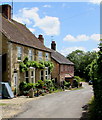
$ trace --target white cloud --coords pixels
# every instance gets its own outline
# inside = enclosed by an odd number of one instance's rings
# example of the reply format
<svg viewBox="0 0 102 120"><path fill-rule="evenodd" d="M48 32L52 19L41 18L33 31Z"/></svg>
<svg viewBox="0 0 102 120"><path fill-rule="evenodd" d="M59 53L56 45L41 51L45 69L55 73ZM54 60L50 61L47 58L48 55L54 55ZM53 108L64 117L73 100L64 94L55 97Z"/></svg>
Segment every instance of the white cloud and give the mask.
<svg viewBox="0 0 102 120"><path fill-rule="evenodd" d="M62 54L65 56L66 56L73 51L78 50L86 51L87 50L83 47L79 46L80 47L74 46L76 47L71 47L65 48L59 52Z"/></svg>
<svg viewBox="0 0 102 120"><path fill-rule="evenodd" d="M102 0L90 0L91 3L96 4L100 4Z"/></svg>
<svg viewBox="0 0 102 120"><path fill-rule="evenodd" d="M30 25L31 23L31 21L27 18L16 16L14 14L13 19L21 23Z"/></svg>
<svg viewBox="0 0 102 120"><path fill-rule="evenodd" d="M100 39L100 34L94 34L90 36L91 39L97 41L101 40Z"/></svg>
<svg viewBox="0 0 102 120"><path fill-rule="evenodd" d="M51 8L51 5L44 5L43 7L47 8Z"/></svg>
<svg viewBox="0 0 102 120"><path fill-rule="evenodd" d="M60 31L60 23L58 18L56 17L45 16L45 17L36 22L34 26L37 26L44 31L46 35L58 35Z"/></svg>
<svg viewBox="0 0 102 120"><path fill-rule="evenodd" d="M32 28L28 28L32 33L35 32L35 29Z"/></svg>
<svg viewBox="0 0 102 120"><path fill-rule="evenodd" d="M91 51L95 51L98 52L99 50L99 48L95 48Z"/></svg>
<svg viewBox="0 0 102 120"><path fill-rule="evenodd" d="M36 27L37 27L44 31L45 34L48 35L58 35L60 32L60 23L59 18L50 16L46 16L42 18L41 19L38 13L39 9L36 7L32 8L29 8L31 9L25 8L21 9L17 15L14 15L14 19L19 22L29 25L30 24L34 24L31 26Z"/></svg>
<svg viewBox="0 0 102 120"><path fill-rule="evenodd" d="M75 37L69 34L65 36L63 40L65 41L72 42L76 42L85 41L92 40L99 41L100 39L100 34L93 34L90 36L84 35L86 34L79 35Z"/></svg>

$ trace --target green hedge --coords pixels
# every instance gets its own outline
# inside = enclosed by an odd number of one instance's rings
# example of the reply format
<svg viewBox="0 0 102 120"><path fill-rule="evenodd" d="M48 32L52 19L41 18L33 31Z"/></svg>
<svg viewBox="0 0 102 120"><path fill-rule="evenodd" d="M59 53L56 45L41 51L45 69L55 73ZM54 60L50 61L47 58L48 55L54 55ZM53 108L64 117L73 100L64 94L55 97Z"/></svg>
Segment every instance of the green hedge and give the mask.
<svg viewBox="0 0 102 120"><path fill-rule="evenodd" d="M94 106L93 110L94 108L93 113L93 119L91 120L101 120L102 118L102 43L100 46L100 52L99 50L98 55L96 59L96 60L93 61L91 65L90 71L90 75L93 82L94 97Z"/></svg>

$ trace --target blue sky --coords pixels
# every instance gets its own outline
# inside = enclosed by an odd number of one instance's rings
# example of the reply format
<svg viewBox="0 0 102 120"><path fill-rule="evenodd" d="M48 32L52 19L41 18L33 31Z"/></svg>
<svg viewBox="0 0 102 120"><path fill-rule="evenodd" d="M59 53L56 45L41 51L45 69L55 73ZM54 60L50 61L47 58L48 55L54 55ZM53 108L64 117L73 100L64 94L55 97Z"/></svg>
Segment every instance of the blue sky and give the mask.
<svg viewBox="0 0 102 120"><path fill-rule="evenodd" d="M100 4L99 4L93 0L94 2L95 3L91 2L14 2L13 13L13 18L18 21L24 24L37 36L40 34L44 34L45 44L48 48L49 46L50 48L51 40L55 40L57 45L57 50L65 56L74 50L78 49L86 51L98 50L97 49L100 37Z"/></svg>

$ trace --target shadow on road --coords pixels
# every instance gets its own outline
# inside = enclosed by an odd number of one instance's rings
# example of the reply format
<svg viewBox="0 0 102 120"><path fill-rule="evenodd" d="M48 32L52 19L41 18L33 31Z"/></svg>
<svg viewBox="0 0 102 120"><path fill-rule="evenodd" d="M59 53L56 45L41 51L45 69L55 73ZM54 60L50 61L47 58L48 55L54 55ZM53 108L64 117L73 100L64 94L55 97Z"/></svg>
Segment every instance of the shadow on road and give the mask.
<svg viewBox="0 0 102 120"><path fill-rule="evenodd" d="M83 108L82 114L82 118L81 116L80 120L88 120L88 105L85 105L81 108Z"/></svg>

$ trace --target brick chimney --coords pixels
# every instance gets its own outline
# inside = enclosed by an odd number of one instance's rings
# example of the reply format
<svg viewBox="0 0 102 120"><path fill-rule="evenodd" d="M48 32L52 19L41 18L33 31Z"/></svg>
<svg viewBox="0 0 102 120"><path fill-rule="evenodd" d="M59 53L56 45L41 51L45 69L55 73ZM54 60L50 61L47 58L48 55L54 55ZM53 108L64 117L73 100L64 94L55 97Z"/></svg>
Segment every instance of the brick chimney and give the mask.
<svg viewBox="0 0 102 120"><path fill-rule="evenodd" d="M7 4L3 4L5 5L1 5L0 8L0 13L2 13L2 17L3 16L7 19L11 19L11 6Z"/></svg>
<svg viewBox="0 0 102 120"><path fill-rule="evenodd" d="M56 50L56 45L55 41L52 41L51 45L51 49Z"/></svg>
<svg viewBox="0 0 102 120"><path fill-rule="evenodd" d="M43 35L39 35L38 38L44 45L44 40Z"/></svg>

